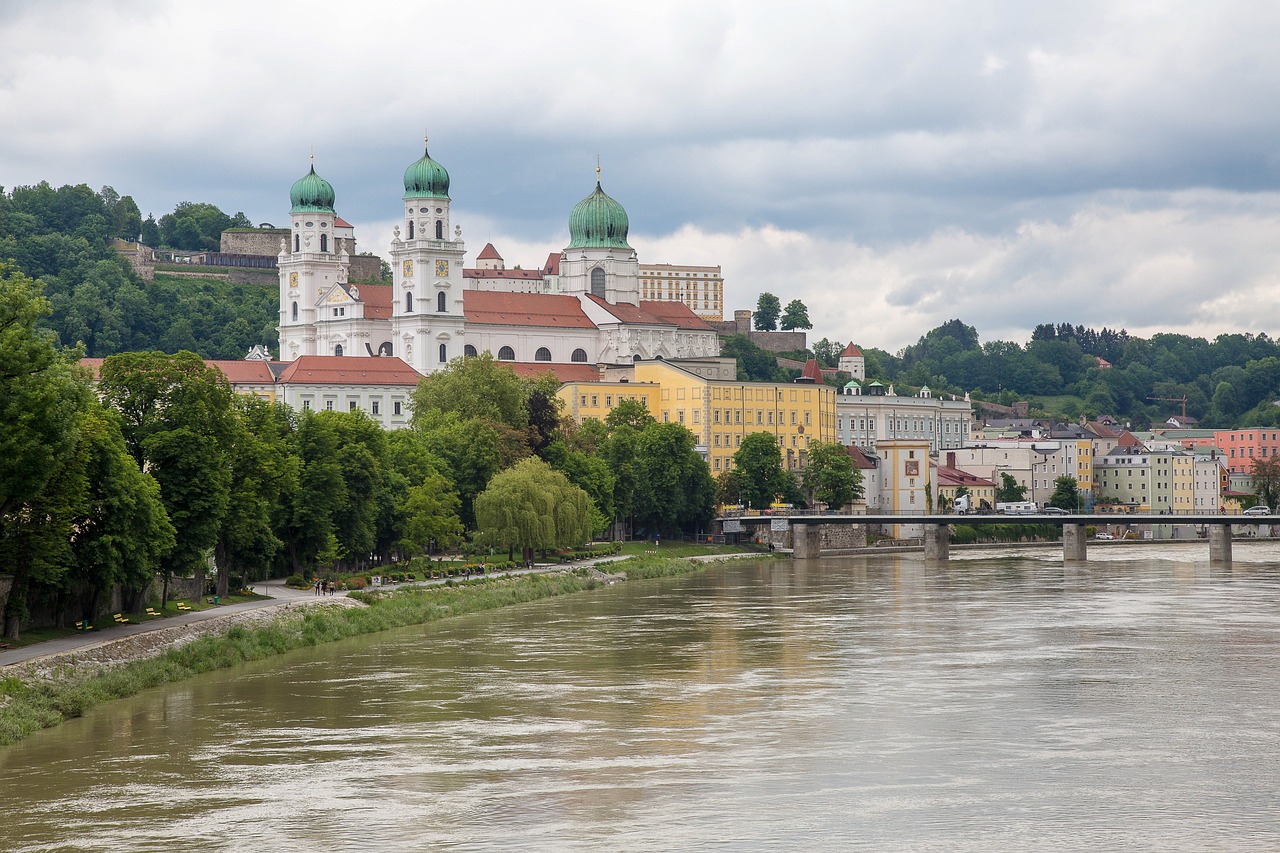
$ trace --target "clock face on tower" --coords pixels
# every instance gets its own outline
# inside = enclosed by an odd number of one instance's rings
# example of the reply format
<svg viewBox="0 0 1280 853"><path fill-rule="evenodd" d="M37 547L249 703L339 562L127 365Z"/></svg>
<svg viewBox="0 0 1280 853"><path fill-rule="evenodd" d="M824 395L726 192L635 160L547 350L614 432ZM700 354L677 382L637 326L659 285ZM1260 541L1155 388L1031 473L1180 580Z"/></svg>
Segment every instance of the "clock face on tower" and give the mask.
<svg viewBox="0 0 1280 853"><path fill-rule="evenodd" d="M298 283L299 277L297 272L291 272L289 278L289 283L291 287L297 287Z"/></svg>
<svg viewBox="0 0 1280 853"><path fill-rule="evenodd" d="M403 273L406 278L412 277L413 273L413 264L412 260L405 260L403 264Z"/></svg>
<svg viewBox="0 0 1280 853"><path fill-rule="evenodd" d="M446 260L436 260L436 273L437 277L444 277L448 276L449 270L449 262Z"/></svg>

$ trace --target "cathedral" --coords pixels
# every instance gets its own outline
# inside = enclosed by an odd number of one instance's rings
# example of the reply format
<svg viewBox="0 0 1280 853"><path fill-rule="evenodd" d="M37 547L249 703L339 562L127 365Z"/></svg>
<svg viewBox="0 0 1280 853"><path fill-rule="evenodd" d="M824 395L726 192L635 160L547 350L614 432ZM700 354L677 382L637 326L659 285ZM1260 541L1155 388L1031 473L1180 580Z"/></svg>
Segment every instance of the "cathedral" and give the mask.
<svg viewBox="0 0 1280 853"><path fill-rule="evenodd" d="M465 246L461 227L450 222L450 179L447 170L426 152L404 171L403 220L393 231L390 250L393 284L353 284L347 280L351 261L346 242L334 236L339 224L333 187L312 169L291 187L291 239L281 239L278 261L280 294L280 359L291 362L302 356L396 357L423 375L444 368L453 357L490 352L500 361L582 377L581 368L629 365L643 360L716 357L720 350L715 330L681 301L641 301L639 260L627 241L629 222L623 206L604 192L597 177L596 188L570 211L568 245L537 271L504 271L491 244L478 255L476 269L464 269Z"/></svg>

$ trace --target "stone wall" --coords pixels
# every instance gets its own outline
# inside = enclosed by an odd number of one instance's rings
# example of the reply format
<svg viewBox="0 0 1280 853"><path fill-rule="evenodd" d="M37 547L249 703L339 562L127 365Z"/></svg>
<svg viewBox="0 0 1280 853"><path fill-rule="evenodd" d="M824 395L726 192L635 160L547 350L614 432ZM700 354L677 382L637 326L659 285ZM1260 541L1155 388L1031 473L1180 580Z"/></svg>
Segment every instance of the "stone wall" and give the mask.
<svg viewBox="0 0 1280 853"><path fill-rule="evenodd" d="M381 277L381 258L374 255L355 255L350 257L349 264L348 281L358 283L383 283Z"/></svg>
<svg viewBox="0 0 1280 853"><path fill-rule="evenodd" d="M291 233L289 229L275 228L274 229L230 230L221 233L220 251L224 253L277 257L279 253L281 240L289 241Z"/></svg>
<svg viewBox="0 0 1280 853"><path fill-rule="evenodd" d="M761 349L771 352L795 352L807 350L807 335L805 331L756 331L751 328L752 312L742 310L734 311L734 321L708 322L717 333L723 337L739 334L746 335L753 344Z"/></svg>
<svg viewBox="0 0 1280 853"><path fill-rule="evenodd" d="M236 268L220 268L225 270L225 275L219 274L218 277L222 277L233 283L274 287L279 285L279 274L277 270L271 269ZM220 269L212 267L208 269Z"/></svg>

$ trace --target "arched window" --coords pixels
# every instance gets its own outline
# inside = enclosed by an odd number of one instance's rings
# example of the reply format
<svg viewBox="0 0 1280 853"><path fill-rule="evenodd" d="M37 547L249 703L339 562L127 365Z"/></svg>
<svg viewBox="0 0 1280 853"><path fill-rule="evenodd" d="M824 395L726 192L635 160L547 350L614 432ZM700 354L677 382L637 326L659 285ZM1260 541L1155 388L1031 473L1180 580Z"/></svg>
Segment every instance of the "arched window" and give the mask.
<svg viewBox="0 0 1280 853"><path fill-rule="evenodd" d="M328 234L320 234L320 248L321 252L328 252Z"/></svg>
<svg viewBox="0 0 1280 853"><path fill-rule="evenodd" d="M410 314L413 310L413 296L412 292L405 292L405 312Z"/></svg>
<svg viewBox="0 0 1280 853"><path fill-rule="evenodd" d="M605 298L605 273L602 268L596 267L591 271L590 284L590 290L592 295Z"/></svg>
<svg viewBox="0 0 1280 853"><path fill-rule="evenodd" d="M408 239L414 239L414 223L411 219L408 223Z"/></svg>
<svg viewBox="0 0 1280 853"><path fill-rule="evenodd" d="M342 344L335 345L334 356L343 356L344 353Z"/></svg>
<svg viewBox="0 0 1280 853"><path fill-rule="evenodd" d="M439 345L439 363L447 363L448 359L447 354L447 345L443 343Z"/></svg>
<svg viewBox="0 0 1280 853"><path fill-rule="evenodd" d="M442 291L437 293L437 311L442 313L446 311L446 294Z"/></svg>
<svg viewBox="0 0 1280 853"><path fill-rule="evenodd" d="M443 220L437 220L435 224L435 231L436 239L443 239Z"/></svg>
<svg viewBox="0 0 1280 853"><path fill-rule="evenodd" d="M295 300L292 304L292 320L296 322L299 318L299 309L298 304Z"/></svg>
<svg viewBox="0 0 1280 853"><path fill-rule="evenodd" d="M635 354L633 357L633 362L638 362L642 360L641 356L639 354Z"/></svg>
<svg viewBox="0 0 1280 853"><path fill-rule="evenodd" d="M547 362L551 361L551 354L549 349L545 347L539 347L535 354L535 360L540 361Z"/></svg>
<svg viewBox="0 0 1280 853"><path fill-rule="evenodd" d="M300 251L300 235L295 234L294 239L294 251L296 252Z"/></svg>
<svg viewBox="0 0 1280 853"><path fill-rule="evenodd" d="M498 355L498 359L504 361L515 361L515 355L513 349L507 345L500 348Z"/></svg>
<svg viewBox="0 0 1280 853"><path fill-rule="evenodd" d="M472 345L469 344L464 346L464 356L469 357L477 357L477 352L476 348Z"/></svg>
<svg viewBox="0 0 1280 853"><path fill-rule="evenodd" d="M584 349L579 348L574 350L571 356L571 361L577 363L587 363L587 355Z"/></svg>

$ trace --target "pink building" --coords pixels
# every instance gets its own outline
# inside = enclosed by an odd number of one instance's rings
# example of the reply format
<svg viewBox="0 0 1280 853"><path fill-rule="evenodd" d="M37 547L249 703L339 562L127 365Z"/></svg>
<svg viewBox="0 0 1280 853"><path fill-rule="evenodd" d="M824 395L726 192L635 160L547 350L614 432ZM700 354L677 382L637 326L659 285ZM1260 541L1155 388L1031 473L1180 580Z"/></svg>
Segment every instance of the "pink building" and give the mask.
<svg viewBox="0 0 1280 853"><path fill-rule="evenodd" d="M1230 473L1251 473L1254 458L1268 458L1280 454L1280 428L1247 428L1232 430L1217 430L1214 435L1214 445L1221 451Z"/></svg>

